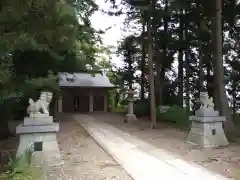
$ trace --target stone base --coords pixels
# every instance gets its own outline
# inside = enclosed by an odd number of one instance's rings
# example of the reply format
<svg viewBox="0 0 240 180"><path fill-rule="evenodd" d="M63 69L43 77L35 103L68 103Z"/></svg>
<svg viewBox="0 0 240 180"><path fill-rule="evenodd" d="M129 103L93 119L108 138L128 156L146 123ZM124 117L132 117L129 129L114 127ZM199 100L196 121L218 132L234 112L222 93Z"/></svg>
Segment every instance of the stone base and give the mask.
<svg viewBox="0 0 240 180"><path fill-rule="evenodd" d="M33 165L38 166L44 166L42 165L51 166L58 166L63 164L60 153L57 141L56 134L57 133L51 132L47 132L49 133L44 133L24 134L20 134L20 141L17 152L17 157L20 156L30 149L33 153L32 160ZM36 143L40 143L40 149L36 149Z"/></svg>
<svg viewBox="0 0 240 180"><path fill-rule="evenodd" d="M201 117L195 116L191 116L190 115L189 120L194 121L205 123L218 122L223 122L227 119L223 116L218 116L212 117L214 116L210 117Z"/></svg>
<svg viewBox="0 0 240 180"><path fill-rule="evenodd" d="M219 117L219 112L214 110L213 108L201 108L195 111L195 116L198 117Z"/></svg>
<svg viewBox="0 0 240 180"><path fill-rule="evenodd" d="M212 147L225 146L229 144L222 127L222 122L218 121L219 122L206 122L192 121L192 126L187 138L187 141L185 142L192 144L199 145L204 148L205 147Z"/></svg>
<svg viewBox="0 0 240 180"><path fill-rule="evenodd" d="M49 125L53 124L53 117L51 116L47 116L49 117L25 117L24 120L24 126L32 126L45 125Z"/></svg>
<svg viewBox="0 0 240 180"><path fill-rule="evenodd" d="M28 115L30 116L28 117L33 118L38 118L45 117L49 117L49 114L37 113L33 113Z"/></svg>
<svg viewBox="0 0 240 180"><path fill-rule="evenodd" d="M130 122L138 120L137 119L135 114L126 114L124 120L124 122L127 122L125 123Z"/></svg>
<svg viewBox="0 0 240 180"><path fill-rule="evenodd" d="M17 125L16 132L18 134L26 134L39 133L43 133L54 132L54 133L59 131L59 125L58 123L54 123L50 125L37 125L29 126L25 126L22 124L21 123L18 127Z"/></svg>

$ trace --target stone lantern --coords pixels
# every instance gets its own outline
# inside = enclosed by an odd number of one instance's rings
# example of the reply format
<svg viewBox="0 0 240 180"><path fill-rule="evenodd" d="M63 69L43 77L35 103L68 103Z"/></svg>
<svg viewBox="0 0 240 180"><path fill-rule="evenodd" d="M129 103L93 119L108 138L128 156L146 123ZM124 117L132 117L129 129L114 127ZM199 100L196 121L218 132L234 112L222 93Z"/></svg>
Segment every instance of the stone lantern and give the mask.
<svg viewBox="0 0 240 180"><path fill-rule="evenodd" d="M135 114L134 113L133 107L134 97L134 91L130 91L127 93L128 97L128 111L126 115L125 114L124 122L126 123L130 121L135 121L137 119Z"/></svg>

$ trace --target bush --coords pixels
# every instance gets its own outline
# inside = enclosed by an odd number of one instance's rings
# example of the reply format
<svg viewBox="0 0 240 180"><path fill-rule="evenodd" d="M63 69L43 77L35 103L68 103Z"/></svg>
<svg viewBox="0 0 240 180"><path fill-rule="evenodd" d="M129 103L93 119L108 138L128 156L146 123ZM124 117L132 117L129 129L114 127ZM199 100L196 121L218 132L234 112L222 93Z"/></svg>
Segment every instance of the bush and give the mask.
<svg viewBox="0 0 240 180"><path fill-rule="evenodd" d="M111 111L113 112L122 113L126 113L126 107L120 106L114 108L113 107Z"/></svg>
<svg viewBox="0 0 240 180"><path fill-rule="evenodd" d="M137 117L148 116L150 115L150 108L149 101L147 100L141 101L143 100L137 100L134 105L134 112Z"/></svg>
<svg viewBox="0 0 240 180"><path fill-rule="evenodd" d="M231 115L233 116L232 117L234 124L238 125L239 123L240 125L240 114L236 113L235 113Z"/></svg>
<svg viewBox="0 0 240 180"><path fill-rule="evenodd" d="M163 112L161 112L163 108L162 107L158 107L157 110L157 119L163 121L165 121L178 124L179 125L188 126L189 124L189 114L185 109L180 107L176 105L172 105L174 106L171 106Z"/></svg>

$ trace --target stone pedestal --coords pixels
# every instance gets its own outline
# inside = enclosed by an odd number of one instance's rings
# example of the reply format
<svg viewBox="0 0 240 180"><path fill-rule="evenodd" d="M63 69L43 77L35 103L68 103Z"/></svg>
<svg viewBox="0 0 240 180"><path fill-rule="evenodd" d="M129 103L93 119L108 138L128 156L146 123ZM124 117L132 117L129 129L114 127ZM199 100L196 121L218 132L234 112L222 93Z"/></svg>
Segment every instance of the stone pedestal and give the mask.
<svg viewBox="0 0 240 180"><path fill-rule="evenodd" d="M135 114L126 114L125 117L124 122L130 122L138 120L137 119Z"/></svg>
<svg viewBox="0 0 240 180"><path fill-rule="evenodd" d="M19 125L16 129L16 133L20 135L20 142L18 148L16 157L17 156L21 156L25 151L29 149L33 152L32 161L33 165L38 166L58 166L63 164L60 153L56 136L56 132L60 131L59 130L59 124L57 123L53 123L53 117L51 116L45 116L47 117L41 116L41 114L38 118L37 115L33 116L35 117L25 117L24 119L24 123Z"/></svg>
<svg viewBox="0 0 240 180"><path fill-rule="evenodd" d="M225 120L225 117L221 116L217 116L219 112L214 111L211 116L211 114L209 111L203 112L198 111L195 116L190 116L190 120L192 121L192 126L187 138L187 142L195 145L199 145L204 148L205 147L210 147L225 146L229 144L224 132L223 127L222 125ZM209 114L208 115L208 116L205 115Z"/></svg>
<svg viewBox="0 0 240 180"><path fill-rule="evenodd" d="M128 122L137 120L136 115L135 116L133 108L134 96L133 98L134 92L130 92L132 91L128 92L128 113L125 115L124 122L128 123L126 122Z"/></svg>

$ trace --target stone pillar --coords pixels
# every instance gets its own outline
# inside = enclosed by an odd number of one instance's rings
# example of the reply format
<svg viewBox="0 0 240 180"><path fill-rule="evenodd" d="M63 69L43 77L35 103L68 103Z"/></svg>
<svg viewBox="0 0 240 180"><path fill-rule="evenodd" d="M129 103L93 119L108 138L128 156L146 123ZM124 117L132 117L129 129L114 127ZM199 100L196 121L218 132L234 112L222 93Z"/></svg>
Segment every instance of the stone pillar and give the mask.
<svg viewBox="0 0 240 180"><path fill-rule="evenodd" d="M108 100L107 102L108 98L107 100L107 95L104 95L104 112L107 112L108 110Z"/></svg>
<svg viewBox="0 0 240 180"><path fill-rule="evenodd" d="M189 118L192 122L191 130L190 131L188 135L187 140L188 143L198 145L204 148L207 147L211 147L224 146L229 144L224 132L222 125L226 118L223 116L219 116L219 113L216 111L214 109L213 99L208 97L208 96L207 92L201 92L200 95L200 101L201 105L199 109L195 111L195 116L190 116Z"/></svg>
<svg viewBox="0 0 240 180"><path fill-rule="evenodd" d="M89 112L93 112L93 95L91 93L89 96Z"/></svg>
<svg viewBox="0 0 240 180"><path fill-rule="evenodd" d="M58 106L57 104L58 110L58 112L61 113L62 111L62 97L60 96L58 100Z"/></svg>
<svg viewBox="0 0 240 180"><path fill-rule="evenodd" d="M133 101L129 101L128 104L128 114L134 114L133 105Z"/></svg>
<svg viewBox="0 0 240 180"><path fill-rule="evenodd" d="M131 91L129 92L128 93L128 112L125 116L124 122L126 123L130 121L135 121L137 119L135 113L134 115L133 107L134 97L134 93L135 92Z"/></svg>

